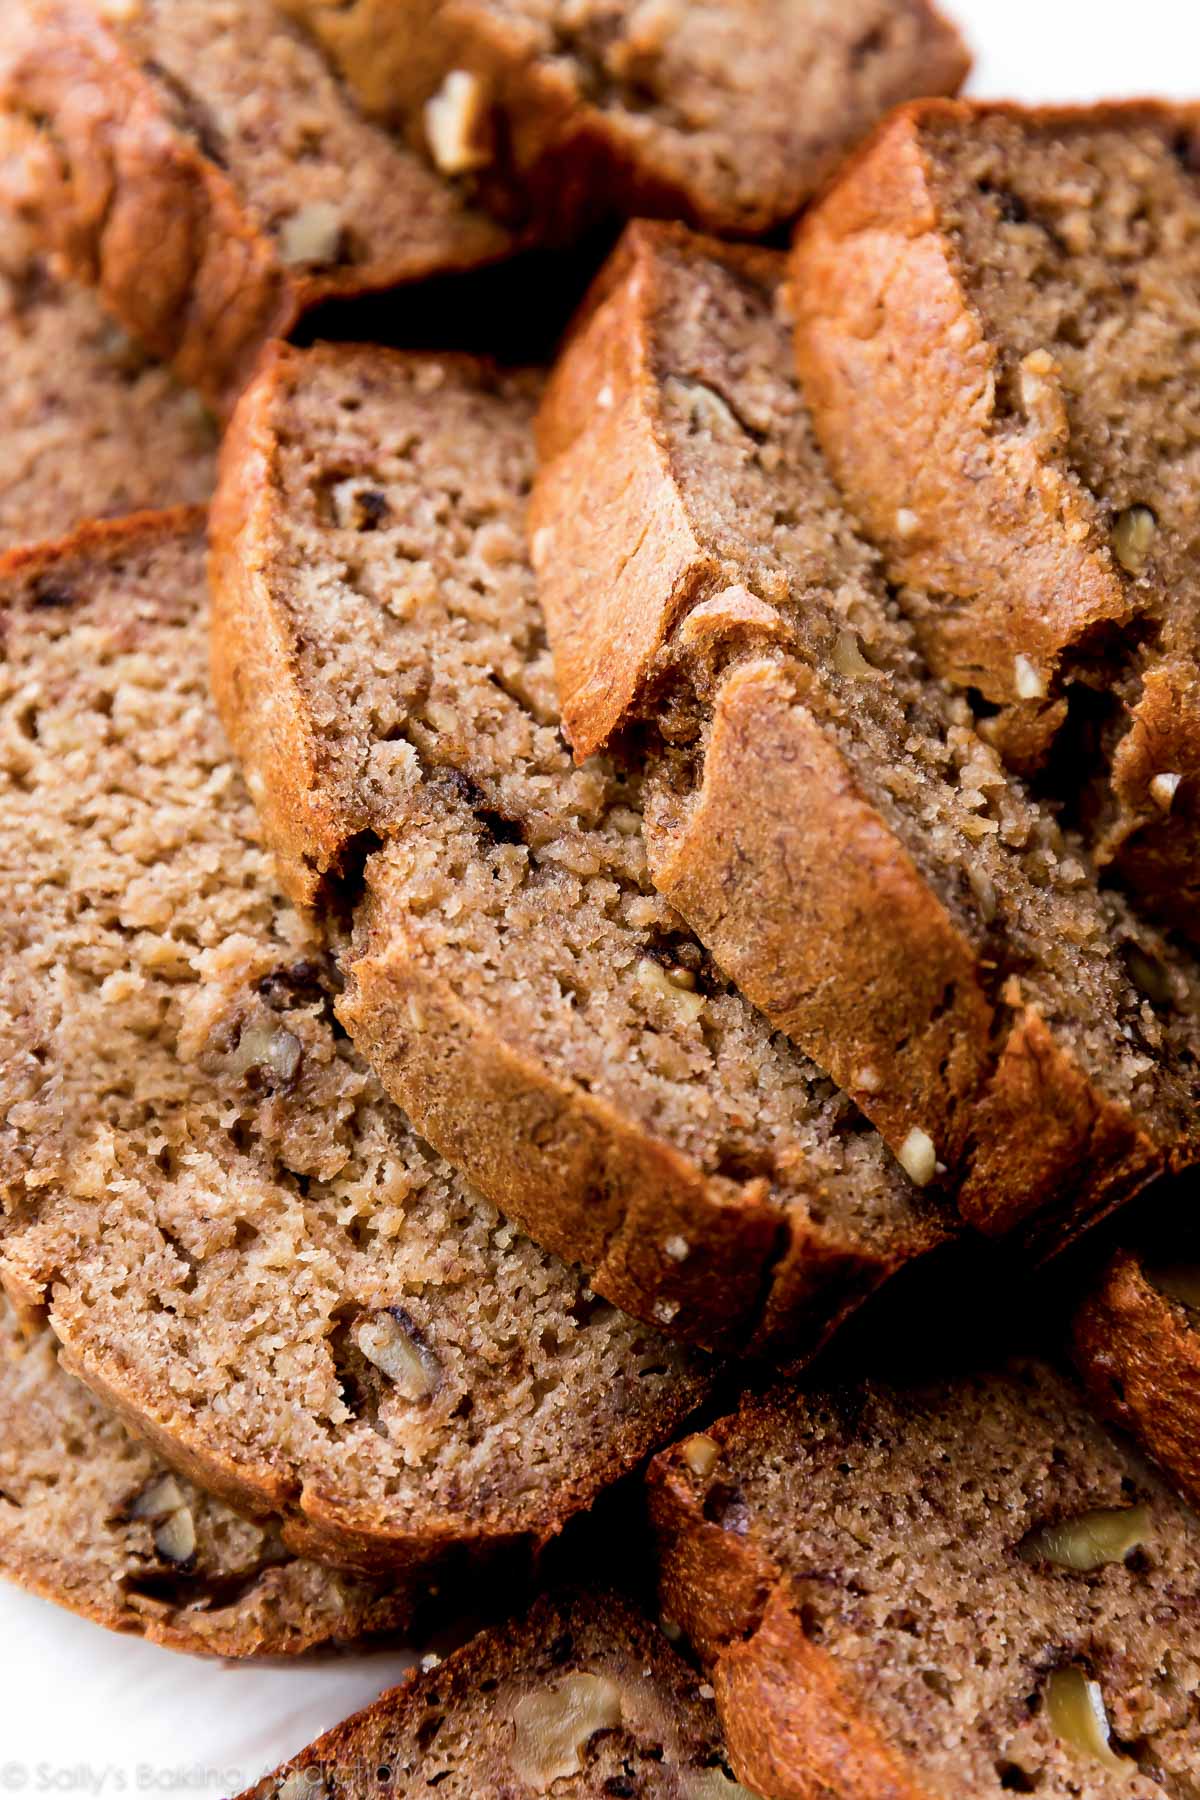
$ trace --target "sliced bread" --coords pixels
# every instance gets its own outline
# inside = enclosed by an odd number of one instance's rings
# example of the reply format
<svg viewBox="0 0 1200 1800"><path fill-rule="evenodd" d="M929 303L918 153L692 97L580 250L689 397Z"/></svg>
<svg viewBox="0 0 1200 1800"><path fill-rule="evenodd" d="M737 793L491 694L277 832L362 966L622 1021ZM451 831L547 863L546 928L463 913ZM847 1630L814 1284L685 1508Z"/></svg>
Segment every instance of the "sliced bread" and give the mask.
<svg viewBox="0 0 1200 1800"><path fill-rule="evenodd" d="M414 1596L402 1588L338 1573L289 1554L275 1523L250 1521L170 1469L60 1364L57 1341L45 1325L23 1331L12 1308L0 1301L0 1574L114 1631L138 1635L173 1649L225 1657L293 1654L330 1640L350 1640L407 1623Z"/></svg>
<svg viewBox="0 0 1200 1800"><path fill-rule="evenodd" d="M282 0L321 40L369 114L394 121L449 175L466 179L506 216L535 217L561 233L603 212L687 217L716 231L761 232L791 217L889 107L914 95L956 92L969 64L959 35L927 0L691 0L439 0Z"/></svg>
<svg viewBox="0 0 1200 1800"><path fill-rule="evenodd" d="M603 759L575 770L559 730L549 656L524 540L537 378L498 375L478 363L342 346L277 350L244 398L226 441L213 520L214 689L290 891L319 904L332 931L347 922L339 1016L425 1136L543 1244L586 1265L595 1288L628 1311L709 1345L808 1349L883 1276L955 1229L949 1208L919 1194L857 1111L725 981L645 874L638 777Z"/></svg>
<svg viewBox="0 0 1200 1800"><path fill-rule="evenodd" d="M64 1360L182 1472L249 1513L278 1513L286 1546L351 1566L424 1568L445 1557L543 1541L672 1430L706 1390L707 1371L650 1330L598 1302L582 1276L528 1243L441 1162L385 1097L332 1019L333 974L306 925L274 892L268 854L209 701L204 546L199 517L169 513L87 530L62 545L10 557L0 569L0 799L0 1279L19 1306L46 1308Z"/></svg>
<svg viewBox="0 0 1200 1800"><path fill-rule="evenodd" d="M319 53L267 0L11 0L0 37L0 193L23 214L76 278L96 286L105 305L155 354L220 407L237 392L268 334L289 329L301 312L321 299L381 289L494 260L513 246L506 230L470 208L443 177L358 112Z"/></svg>
<svg viewBox="0 0 1200 1800"><path fill-rule="evenodd" d="M1076 1313L1073 1330L1074 1358L1093 1399L1105 1414L1134 1435L1170 1474L1193 1503L1200 1507L1200 1253L1195 1226L1178 1215L1172 1222L1169 1252L1160 1245L1157 1253L1127 1249L1117 1252Z"/></svg>
<svg viewBox="0 0 1200 1800"><path fill-rule="evenodd" d="M1003 1371L906 1389L872 1385L820 1395L780 1390L665 1453L651 1466L651 1504L660 1548L664 1614L681 1626L710 1670L733 1767L751 1787L786 1800L996 1800L1013 1791L1049 1800L1154 1800L1191 1794L1200 1760L1200 1523L1146 1464L1092 1420L1072 1387L1045 1366L1018 1362Z"/></svg>
<svg viewBox="0 0 1200 1800"><path fill-rule="evenodd" d="M846 496L882 550L933 667L983 700L991 739L1020 765L1044 765L1044 778L1088 829L1098 853L1149 906L1194 939L1200 932L1200 625L1192 594L1196 578L1195 474L1200 447L1200 109L1141 103L1062 112L936 102L905 111L878 134L798 235L794 265L800 363L818 430Z"/></svg>
<svg viewBox="0 0 1200 1800"><path fill-rule="evenodd" d="M126 513L141 507L207 501L215 479L216 429L202 404L112 322L88 291L57 279L24 225L0 212L0 345L4 353L5 381L0 400L0 549L64 534L86 518Z"/></svg>
<svg viewBox="0 0 1200 1800"><path fill-rule="evenodd" d="M962 1176L961 1211L993 1232L1040 1216L1051 1241L1107 1209L1162 1167L1200 1151L1195 1111L1200 1051L1200 972L1116 900L1100 894L1082 851L1006 771L974 730L968 705L932 680L820 457L793 368L783 257L696 237L678 226L633 226L602 274L551 380L538 420L541 461L531 511L533 557L550 632L566 730L580 758L619 738L646 769L646 843L653 879L741 989L847 1090L920 1179L941 1163Z"/></svg>
<svg viewBox="0 0 1200 1800"><path fill-rule="evenodd" d="M522 1621L482 1632L439 1666L425 1669L319 1739L242 1796L242 1800L369 1800L383 1784L397 1793L437 1792L441 1800L521 1800L548 1793L580 1800L753 1800L727 1773L711 1694L658 1630L615 1594L565 1592L541 1597Z"/></svg>

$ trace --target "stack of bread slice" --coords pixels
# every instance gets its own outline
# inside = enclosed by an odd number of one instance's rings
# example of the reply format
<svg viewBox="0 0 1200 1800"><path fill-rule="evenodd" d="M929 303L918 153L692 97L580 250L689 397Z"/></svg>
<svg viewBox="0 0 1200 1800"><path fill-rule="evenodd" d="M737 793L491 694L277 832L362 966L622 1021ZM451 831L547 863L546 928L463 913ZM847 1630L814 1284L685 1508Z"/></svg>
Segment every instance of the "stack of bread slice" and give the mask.
<svg viewBox="0 0 1200 1800"><path fill-rule="evenodd" d="M552 1538L645 1459L671 1644L625 1601L594 1590L546 1597L264 1779L260 1800L437 1786L447 1793L727 1796L1187 1795L1199 1776L1196 1520L1049 1363L1007 1358L906 1383L866 1324L870 1381L835 1384L846 1320L903 1269L934 1306L984 1237L1017 1284L1100 1222L1134 1246L1142 1190L1180 1196L1200 1154L1200 991L1195 903L1197 649L1188 486L1200 433L1188 396L1200 206L1194 113L1150 105L1054 115L918 98L854 150L891 103L958 87L963 46L924 0L701 5L451 0L434 9L314 0L18 0L0 23L0 322L11 357L0 515L0 1571L106 1624L182 1648L251 1656L404 1628L484 1560L530 1585ZM1197 1498L1196 1283L1179 1247L1120 1250L1077 1309L1072 1346L1088 1392ZM404 296L487 267L632 216L560 343L534 368L506 369L454 345L406 349ZM397 346L353 340L353 300L394 295ZM725 1364L743 1356L741 1410L712 1425ZM331 299L347 341L295 341ZM795 219L792 253L744 242Z"/></svg>

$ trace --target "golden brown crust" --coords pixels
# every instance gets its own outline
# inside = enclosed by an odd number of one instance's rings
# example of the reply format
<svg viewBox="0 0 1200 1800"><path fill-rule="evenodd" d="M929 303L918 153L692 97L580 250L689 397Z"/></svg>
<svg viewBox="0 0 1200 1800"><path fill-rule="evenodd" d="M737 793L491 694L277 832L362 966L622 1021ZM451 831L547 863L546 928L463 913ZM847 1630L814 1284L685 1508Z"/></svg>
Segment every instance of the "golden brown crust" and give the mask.
<svg viewBox="0 0 1200 1800"><path fill-rule="evenodd" d="M1043 763L1067 713L1061 678L1073 659L1103 634L1135 627L1140 602L1106 553L1107 531L1094 498L1068 464L1064 398L1055 372L1031 371L1023 381L1024 430L998 429L998 354L975 307L938 209L925 130L995 116L1020 118L1033 129L1056 120L1120 124L1147 120L1195 121L1195 110L1138 102L1087 109L1031 110L993 104L934 100L910 104L879 128L797 230L792 258L797 360L817 431L839 483L886 560L890 579L910 590L914 621L932 667L1001 708L993 739L1018 769ZM1111 770L1112 812L1096 848L1163 917L1187 932L1195 931L1200 825L1182 814L1199 772L1200 682L1193 667L1163 665L1152 672L1131 712ZM1167 821L1151 796L1150 780L1168 768L1186 783L1176 815Z"/></svg>
<svg viewBox="0 0 1200 1800"><path fill-rule="evenodd" d="M1104 1413L1134 1436L1172 1476L1194 1505L1200 1505L1200 1334L1186 1308L1154 1286L1139 1255L1126 1249L1116 1255L1077 1312L1073 1326L1073 1356L1094 1401Z"/></svg>

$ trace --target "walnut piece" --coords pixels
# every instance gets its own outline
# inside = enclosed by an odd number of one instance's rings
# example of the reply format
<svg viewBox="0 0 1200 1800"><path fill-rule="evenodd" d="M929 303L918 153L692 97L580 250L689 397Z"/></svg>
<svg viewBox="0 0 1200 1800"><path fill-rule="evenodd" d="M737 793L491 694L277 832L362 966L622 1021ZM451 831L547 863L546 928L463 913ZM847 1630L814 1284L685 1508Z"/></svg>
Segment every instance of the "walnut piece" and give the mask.
<svg viewBox="0 0 1200 1800"><path fill-rule="evenodd" d="M391 1381L402 1398L414 1402L428 1398L440 1383L441 1374L440 1365L414 1323L402 1308L394 1307L373 1315L358 1324L354 1337L361 1353Z"/></svg>
<svg viewBox="0 0 1200 1800"><path fill-rule="evenodd" d="M708 1434L698 1433L684 1440L682 1447L683 1458L691 1472L700 1479L707 1479L719 1459L720 1449L716 1441Z"/></svg>
<svg viewBox="0 0 1200 1800"><path fill-rule="evenodd" d="M1105 1705L1099 1685L1079 1666L1068 1666L1053 1671L1047 1679L1044 1691L1047 1718L1060 1739L1077 1752L1099 1762L1112 1771L1128 1773L1132 1766L1129 1759L1120 1756L1112 1749Z"/></svg>
<svg viewBox="0 0 1200 1800"><path fill-rule="evenodd" d="M664 1002L684 1023L694 1023L705 1010L705 997L695 991L695 975L682 967L666 968L651 958L643 958L637 966L636 978L640 988Z"/></svg>
<svg viewBox="0 0 1200 1800"><path fill-rule="evenodd" d="M616 1682L605 1676L584 1671L569 1674L543 1690L520 1697L513 1710L514 1739L509 1757L515 1774L537 1793L546 1793L558 1779L578 1774L582 1768L582 1752L594 1733L622 1724L622 1693Z"/></svg>
<svg viewBox="0 0 1200 1800"><path fill-rule="evenodd" d="M936 1149L932 1139L922 1128L914 1127L909 1132L897 1152L897 1158L905 1172L917 1187L924 1187L932 1181L937 1171Z"/></svg>
<svg viewBox="0 0 1200 1800"><path fill-rule="evenodd" d="M486 140L487 103L484 86L479 77L465 70L452 70L447 75L440 89L425 105L424 119L426 138L435 164L442 173L451 176L468 173L487 164L491 159L491 150Z"/></svg>
<svg viewBox="0 0 1200 1800"><path fill-rule="evenodd" d="M1024 1560L1051 1563L1073 1571L1089 1572L1111 1563L1122 1562L1130 1551L1145 1542L1151 1525L1150 1509L1144 1504L1121 1508L1094 1509L1038 1529L1026 1538L1020 1549Z"/></svg>
<svg viewBox="0 0 1200 1800"><path fill-rule="evenodd" d="M1112 535L1112 547L1118 561L1127 572L1135 576L1141 574L1149 557L1157 531L1157 518L1148 506L1138 504L1127 508L1118 515L1114 523Z"/></svg>
<svg viewBox="0 0 1200 1800"><path fill-rule="evenodd" d="M302 207L283 221L279 231L278 244L280 258L286 266L308 265L312 266L329 265L338 262L342 247L343 225L340 210L330 202L314 201Z"/></svg>

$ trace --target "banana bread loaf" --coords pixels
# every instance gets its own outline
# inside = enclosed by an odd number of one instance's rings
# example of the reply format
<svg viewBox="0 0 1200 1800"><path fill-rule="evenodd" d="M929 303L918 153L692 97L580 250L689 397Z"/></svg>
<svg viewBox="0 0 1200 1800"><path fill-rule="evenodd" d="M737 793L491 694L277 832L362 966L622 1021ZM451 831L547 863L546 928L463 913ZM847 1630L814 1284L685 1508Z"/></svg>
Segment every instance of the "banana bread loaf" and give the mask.
<svg viewBox="0 0 1200 1800"><path fill-rule="evenodd" d="M784 1800L996 1800L1013 1791L1046 1800L1154 1800L1191 1793L1200 1759L1200 1586L1200 1523L1145 1463L1091 1420L1072 1388L1045 1366L1019 1362L1001 1371L906 1389L871 1385L819 1394L780 1390L658 1457L650 1472L652 1510L659 1543L664 1613L683 1628L709 1667L733 1767L751 1787Z"/></svg>
<svg viewBox="0 0 1200 1800"><path fill-rule="evenodd" d="M549 659L524 539L538 380L458 360L334 346L275 352L243 399L225 444L213 523L214 689L287 885L300 900L318 900L332 928L349 913L340 1018L424 1135L542 1243L586 1265L597 1290L629 1311L707 1344L809 1349L874 1283L954 1229L951 1209L915 1189L856 1110L721 977L645 875L638 778L602 759L574 770L559 731Z"/></svg>
<svg viewBox="0 0 1200 1800"><path fill-rule="evenodd" d="M439 1559L543 1540L674 1429L707 1389L707 1370L657 1335L598 1302L582 1276L520 1238L430 1150L383 1095L332 1020L332 972L307 926L273 891L271 864L209 701L202 520L170 513L86 530L63 545L11 556L0 569L4 641L0 695L0 1279L18 1305L46 1308L68 1366L182 1471L246 1512L280 1514L285 1545L350 1567L426 1567Z"/></svg>
<svg viewBox="0 0 1200 1800"><path fill-rule="evenodd" d="M717 231L761 232L792 216L889 106L915 95L956 92L969 66L965 47L953 27L925 0L636 0L393 0L282 0L321 40L369 114L396 122L447 174L468 179L492 207L511 217L533 217L562 233L603 212L687 217Z"/></svg>
<svg viewBox="0 0 1200 1800"><path fill-rule="evenodd" d="M568 734L581 758L619 737L646 769L646 845L655 882L742 990L848 1091L910 1166L930 1179L938 1161L963 1174L962 1212L988 1231L1035 1219L1052 1241L1122 1199L1162 1165L1196 1156L1200 971L1098 889L1083 853L1006 772L974 730L968 705L931 679L819 456L793 368L782 256L695 237L680 226L633 226L601 276L550 382L538 421L541 461L531 509L532 543Z"/></svg>
<svg viewBox="0 0 1200 1800"><path fill-rule="evenodd" d="M180 1650L225 1657L294 1654L331 1639L347 1640L405 1624L414 1598L399 1587L346 1576L289 1554L273 1522L251 1522L175 1473L60 1365L56 1340L44 1325L23 1332L11 1307L0 1301L0 1574L104 1626Z"/></svg>
<svg viewBox="0 0 1200 1800"><path fill-rule="evenodd" d="M1194 1504L1200 1506L1200 1249L1195 1228L1183 1215L1173 1217L1169 1254L1123 1249L1117 1253L1075 1315L1073 1333L1074 1357L1092 1398L1104 1413L1134 1435L1168 1472Z"/></svg>
<svg viewBox="0 0 1200 1800"><path fill-rule="evenodd" d="M1195 939L1200 932L1200 626L1195 605L1194 471L1200 434L1200 110L1143 103L1062 112L939 102L905 111L881 131L797 237L794 266L800 364L819 433L844 492L884 554L932 665L982 701L991 740L1020 765L1044 765L1044 778L1090 833L1098 853L1153 910Z"/></svg>
<svg viewBox="0 0 1200 1800"><path fill-rule="evenodd" d="M482 1632L439 1666L424 1670L330 1732L241 1797L246 1800L370 1800L383 1781L402 1794L436 1790L441 1800L524 1800L551 1792L565 1800L754 1800L728 1774L710 1691L657 1630L614 1594L568 1593L540 1597L523 1621Z"/></svg>
<svg viewBox="0 0 1200 1800"><path fill-rule="evenodd" d="M89 292L57 279L22 224L0 211L0 345L4 350L5 378L0 407L0 549L61 534L87 518L130 512L140 507L207 501L215 478L216 430L202 404L109 319Z"/></svg>
<svg viewBox="0 0 1200 1800"><path fill-rule="evenodd" d="M11 0L0 39L0 190L79 279L96 286L104 303L148 348L219 406L236 394L269 332L287 331L302 311L321 299L381 289L494 260L512 247L507 230L471 209L445 179L357 111L316 49L265 0Z"/></svg>

